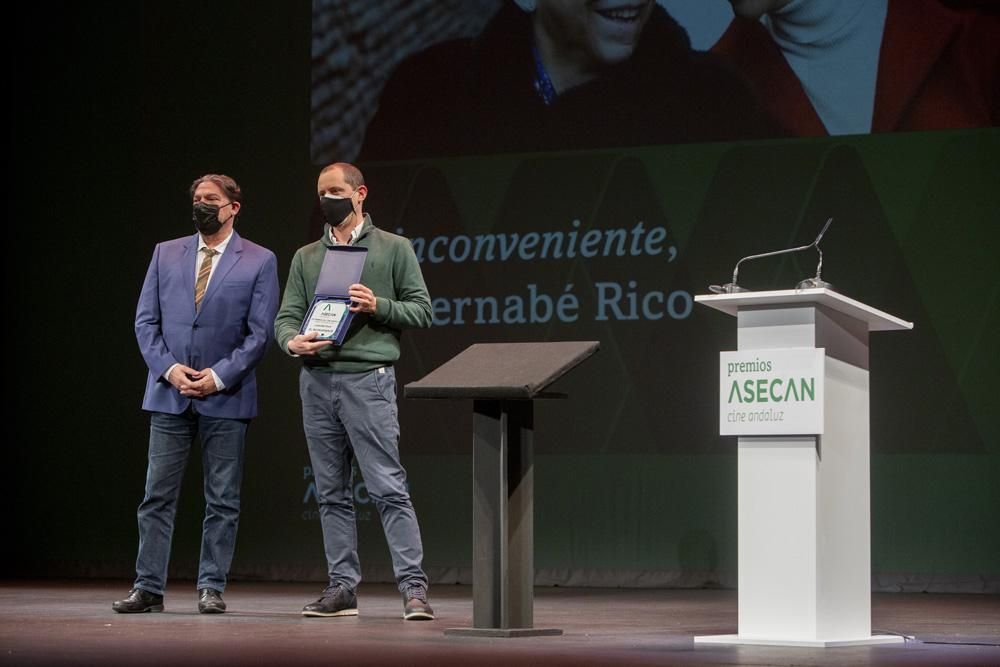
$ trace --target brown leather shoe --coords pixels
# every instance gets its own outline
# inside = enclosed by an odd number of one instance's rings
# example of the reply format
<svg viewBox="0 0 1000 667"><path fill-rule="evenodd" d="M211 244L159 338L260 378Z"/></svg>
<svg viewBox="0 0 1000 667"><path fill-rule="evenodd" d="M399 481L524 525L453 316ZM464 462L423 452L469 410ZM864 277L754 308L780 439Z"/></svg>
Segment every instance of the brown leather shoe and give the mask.
<svg viewBox="0 0 1000 667"><path fill-rule="evenodd" d="M308 617L333 617L358 616L357 598L355 594L339 584L334 584L325 589L320 599L303 607L302 615Z"/></svg>
<svg viewBox="0 0 1000 667"><path fill-rule="evenodd" d="M404 592L404 620L434 620L434 613L427 600L427 593L425 588L418 586L411 586Z"/></svg>

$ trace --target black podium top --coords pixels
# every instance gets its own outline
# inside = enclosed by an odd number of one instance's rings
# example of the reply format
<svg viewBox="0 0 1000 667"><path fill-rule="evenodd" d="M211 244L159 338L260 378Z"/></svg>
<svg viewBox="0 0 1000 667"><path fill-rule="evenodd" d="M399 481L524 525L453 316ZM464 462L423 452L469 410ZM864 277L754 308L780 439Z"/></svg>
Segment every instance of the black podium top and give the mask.
<svg viewBox="0 0 1000 667"><path fill-rule="evenodd" d="M423 378L405 385L404 394L405 398L499 399L534 399L549 385L599 349L599 341L569 341L560 342L474 344Z"/></svg>

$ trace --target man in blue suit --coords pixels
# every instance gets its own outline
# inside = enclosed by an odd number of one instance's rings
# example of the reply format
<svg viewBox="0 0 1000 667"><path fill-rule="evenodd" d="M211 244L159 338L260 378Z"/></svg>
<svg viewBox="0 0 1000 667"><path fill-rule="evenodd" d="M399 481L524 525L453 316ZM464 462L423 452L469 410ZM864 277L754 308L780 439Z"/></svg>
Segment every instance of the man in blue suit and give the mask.
<svg viewBox="0 0 1000 667"><path fill-rule="evenodd" d="M112 604L114 611L122 613L162 611L172 533L183 473L196 435L200 435L204 475L205 513L197 587L200 613L222 613L227 609L222 597L233 554L239 514L245 437L249 421L257 414L255 369L270 343L279 299L275 254L241 237L232 229L243 199L237 183L226 175L208 174L194 181L191 187L196 234L157 244L141 292L135 320L136 338L149 371L142 409L152 413L145 496L138 509L139 545L134 586L127 597Z"/></svg>

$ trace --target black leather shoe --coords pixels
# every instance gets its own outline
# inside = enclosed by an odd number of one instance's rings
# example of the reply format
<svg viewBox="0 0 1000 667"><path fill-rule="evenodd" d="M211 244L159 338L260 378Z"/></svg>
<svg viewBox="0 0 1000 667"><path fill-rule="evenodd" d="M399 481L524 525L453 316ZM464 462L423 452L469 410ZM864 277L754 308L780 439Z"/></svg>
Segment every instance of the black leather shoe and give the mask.
<svg viewBox="0 0 1000 667"><path fill-rule="evenodd" d="M199 590L199 596L198 609L201 614L209 614L224 613L226 610L226 605L221 596L221 592L211 588L205 588Z"/></svg>
<svg viewBox="0 0 1000 667"><path fill-rule="evenodd" d="M325 617L358 616L356 595L339 585L334 585L325 589L321 598L315 602L307 605L303 608L302 615L309 617Z"/></svg>
<svg viewBox="0 0 1000 667"><path fill-rule="evenodd" d="M113 610L118 613L131 613L160 612L164 610L163 601L163 596L154 594L139 588L133 588L125 599L114 602L112 606Z"/></svg>

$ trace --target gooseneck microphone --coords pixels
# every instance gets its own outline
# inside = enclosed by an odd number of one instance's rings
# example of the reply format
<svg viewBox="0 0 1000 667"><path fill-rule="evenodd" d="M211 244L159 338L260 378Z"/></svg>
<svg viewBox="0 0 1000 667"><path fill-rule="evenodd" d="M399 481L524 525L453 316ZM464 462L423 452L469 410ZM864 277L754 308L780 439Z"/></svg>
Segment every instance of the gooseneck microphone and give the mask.
<svg viewBox="0 0 1000 667"><path fill-rule="evenodd" d="M832 285L822 280L821 276L822 262L822 252L819 247L819 242L833 221L831 216L826 222L816 238L812 243L798 247L751 255L740 259L735 265L731 282L724 285L710 285L709 290L714 293L736 293L750 291L738 285L738 272L741 264L746 261L803 251L814 247L820 255L815 277L803 280L796 285L796 289L819 288L825 288L832 289Z"/></svg>

